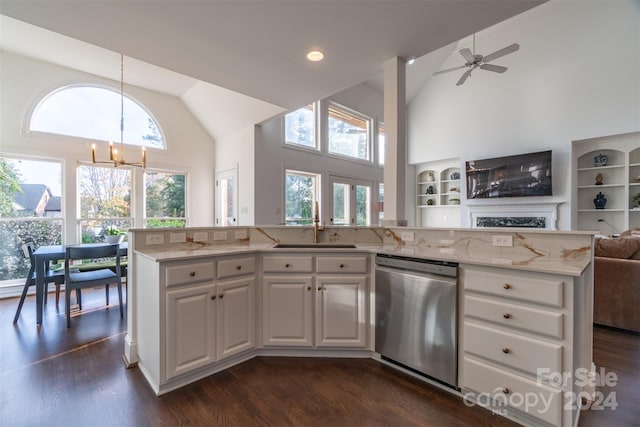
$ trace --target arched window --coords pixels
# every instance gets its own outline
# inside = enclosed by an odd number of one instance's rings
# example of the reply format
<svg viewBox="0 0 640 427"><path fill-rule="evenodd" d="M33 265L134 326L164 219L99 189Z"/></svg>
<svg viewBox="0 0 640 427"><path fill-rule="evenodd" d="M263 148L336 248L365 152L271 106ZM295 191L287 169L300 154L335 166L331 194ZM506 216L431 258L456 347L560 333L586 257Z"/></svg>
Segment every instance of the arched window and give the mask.
<svg viewBox="0 0 640 427"><path fill-rule="evenodd" d="M120 142L121 94L108 88L85 86L71 86L59 89L51 93L42 99L33 112L30 123L29 130L98 140ZM124 135L123 140L125 144L165 149L165 145L163 137L159 127L156 122L145 109L135 102L124 96Z"/></svg>

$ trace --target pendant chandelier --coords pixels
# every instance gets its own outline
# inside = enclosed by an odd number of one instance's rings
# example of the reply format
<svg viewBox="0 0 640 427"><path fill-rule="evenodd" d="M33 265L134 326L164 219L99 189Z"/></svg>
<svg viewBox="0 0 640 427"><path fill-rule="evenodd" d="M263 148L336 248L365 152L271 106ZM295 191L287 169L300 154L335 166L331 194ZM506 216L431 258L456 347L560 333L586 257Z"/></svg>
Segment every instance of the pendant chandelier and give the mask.
<svg viewBox="0 0 640 427"><path fill-rule="evenodd" d="M96 145L92 143L92 162L95 164L110 164L117 168L119 166L132 166L146 168L146 147L142 146L141 149L141 162L127 162L124 158L124 144L123 140L124 130L124 58L122 53L121 55L120 91L121 99L120 132L120 149L114 147L113 142L109 141L109 161L96 161Z"/></svg>

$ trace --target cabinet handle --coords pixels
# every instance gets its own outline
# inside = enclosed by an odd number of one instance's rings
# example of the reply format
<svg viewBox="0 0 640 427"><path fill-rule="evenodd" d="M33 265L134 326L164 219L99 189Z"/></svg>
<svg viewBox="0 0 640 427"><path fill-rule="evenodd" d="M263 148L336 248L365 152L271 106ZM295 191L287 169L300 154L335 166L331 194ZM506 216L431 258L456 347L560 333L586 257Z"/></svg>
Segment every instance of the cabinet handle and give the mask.
<svg viewBox="0 0 640 427"><path fill-rule="evenodd" d="M219 296L220 299L223 299L223 296L225 295L221 294Z"/></svg>
<svg viewBox="0 0 640 427"><path fill-rule="evenodd" d="M346 266L344 264L339 264L341 265L338 267L343 268Z"/></svg>
<svg viewBox="0 0 640 427"><path fill-rule="evenodd" d="M290 266L289 262L288 264L287 262L285 265L285 268L289 268Z"/></svg>
<svg viewBox="0 0 640 427"><path fill-rule="evenodd" d="M511 289L512 286L510 284L506 283L503 286L504 289L506 290Z"/></svg>
<svg viewBox="0 0 640 427"><path fill-rule="evenodd" d="M510 349L505 347L505 348L502 349L502 352L506 354L509 354L510 353Z"/></svg>
<svg viewBox="0 0 640 427"><path fill-rule="evenodd" d="M190 271L190 276L193 277L196 275L196 272L192 271L191 273Z"/></svg>
<svg viewBox="0 0 640 427"><path fill-rule="evenodd" d="M508 313L504 313L503 316L505 319L510 319L511 317L512 316Z"/></svg>
<svg viewBox="0 0 640 427"><path fill-rule="evenodd" d="M211 298L211 300L215 300L216 299L216 295L212 295Z"/></svg>
<svg viewBox="0 0 640 427"><path fill-rule="evenodd" d="M242 266L240 265L236 266L237 271L238 270L241 270Z"/></svg>
<svg viewBox="0 0 640 427"><path fill-rule="evenodd" d="M510 390L506 387L504 387L501 391L505 394L509 394L510 392Z"/></svg>

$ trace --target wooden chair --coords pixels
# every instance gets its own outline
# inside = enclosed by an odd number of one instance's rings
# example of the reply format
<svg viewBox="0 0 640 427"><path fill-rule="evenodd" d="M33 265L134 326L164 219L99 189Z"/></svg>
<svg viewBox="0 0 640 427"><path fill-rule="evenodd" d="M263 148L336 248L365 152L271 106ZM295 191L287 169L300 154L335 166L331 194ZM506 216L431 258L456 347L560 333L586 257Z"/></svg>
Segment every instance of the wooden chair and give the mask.
<svg viewBox="0 0 640 427"><path fill-rule="evenodd" d="M36 285L35 276L35 266L33 254L34 250L34 244L29 242L22 245L24 257L30 260L30 267L16 312L13 323L16 323L20 315L29 287ZM65 281L64 270L50 270L47 265L44 278L45 286L43 298L44 298L43 302L46 306L47 300L49 283L55 283L56 289L56 308L59 302L60 286Z"/></svg>
<svg viewBox="0 0 640 427"><path fill-rule="evenodd" d="M119 244L92 244L67 247L65 251L65 266L64 270L65 276L65 307L67 322L67 328L70 328L70 294L72 290L100 286L105 284L107 291L107 305L108 303L108 285L115 283L117 284L121 317L123 317L123 307L120 256L118 253ZM115 258L115 271L109 268L102 268L86 271L73 271L72 262L78 260L93 260L103 258ZM78 304L81 305L81 296L78 294Z"/></svg>

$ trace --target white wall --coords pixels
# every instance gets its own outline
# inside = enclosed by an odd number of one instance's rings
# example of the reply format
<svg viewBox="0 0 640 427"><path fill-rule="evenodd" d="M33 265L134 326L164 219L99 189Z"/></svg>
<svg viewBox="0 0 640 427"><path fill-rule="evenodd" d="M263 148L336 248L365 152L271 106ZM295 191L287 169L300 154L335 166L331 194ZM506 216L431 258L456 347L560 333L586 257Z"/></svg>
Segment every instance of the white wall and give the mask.
<svg viewBox="0 0 640 427"><path fill-rule="evenodd" d="M520 51L494 61L495 64L510 67L503 75L478 69L460 88L454 85L464 70L432 77L409 105L408 121L409 163L417 163L453 158L468 160L553 149L554 201L565 202L560 206L559 229L571 229L570 141L640 130L640 4L636 1L554 1L540 6L478 34L476 41L476 53L487 54L515 42L520 44ZM464 61L456 50L442 65L442 69L461 65Z"/></svg>
<svg viewBox="0 0 640 427"><path fill-rule="evenodd" d="M283 147L284 115L256 126L255 153L255 224L279 224L284 222L284 198L283 191L285 169L291 169L321 174L322 185L321 219L328 224L330 216L329 207L330 196L328 183L330 175L352 178L356 177L372 181L374 186L383 179L383 168L329 156L325 153L312 153L307 150ZM383 113L383 99L381 94L373 89L361 84L328 98L333 101L380 121Z"/></svg>
<svg viewBox="0 0 640 427"><path fill-rule="evenodd" d="M81 84L107 86L119 91L119 82L6 52L0 52L1 69L0 80L1 99L0 104L0 152L6 155L24 155L59 159L63 160L65 212L67 218L65 241L75 241L75 168L79 163L90 161L90 147L94 142L106 153L106 143L85 139L28 132L28 121L32 110L45 95L58 88L73 84ZM125 84L125 94L145 106L157 121L163 132L168 150L147 149L147 169L161 168L188 173L188 184L187 207L190 226L209 226L213 224L213 176L214 146L211 138L178 98ZM141 171L137 168L133 179L139 183L142 177ZM135 209L140 210L140 200Z"/></svg>

